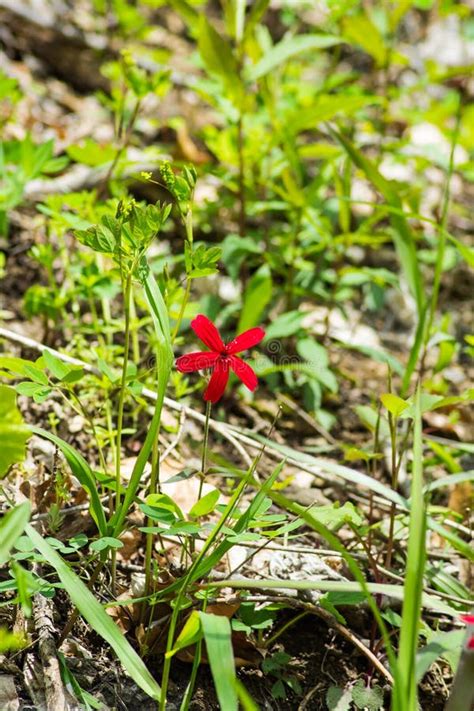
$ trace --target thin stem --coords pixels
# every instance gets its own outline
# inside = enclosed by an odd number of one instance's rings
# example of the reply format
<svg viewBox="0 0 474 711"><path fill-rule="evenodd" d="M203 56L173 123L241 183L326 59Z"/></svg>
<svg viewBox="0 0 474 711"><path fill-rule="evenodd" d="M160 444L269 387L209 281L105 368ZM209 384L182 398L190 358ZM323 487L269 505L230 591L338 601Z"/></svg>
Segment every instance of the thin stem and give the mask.
<svg viewBox="0 0 474 711"><path fill-rule="evenodd" d="M440 221L437 253L433 283L428 310L428 314L424 334L423 352L420 361L420 378L423 377L427 352L427 347L438 303L447 238L446 225L447 223L451 192L451 180L454 170L454 156L461 126L462 108L462 101L459 97L451 147L449 163L444 191L442 211Z"/></svg>
<svg viewBox="0 0 474 711"><path fill-rule="evenodd" d="M121 449L125 399L127 375L127 370L130 347L130 306L132 279L132 274L130 270L126 277L124 295L124 308L125 326L124 349L118 408L116 440L115 475L115 508L112 512L120 510L121 497L120 493L121 483ZM113 548L111 554L111 566L112 588L115 591L116 583L116 548Z"/></svg>
<svg viewBox="0 0 474 711"><path fill-rule="evenodd" d="M202 495L202 491L206 473L207 463L208 442L209 434L209 425L212 403L209 401L207 401L206 406L206 415L204 431L204 440L203 445L201 465L200 482L198 494L198 501Z"/></svg>
<svg viewBox="0 0 474 711"><path fill-rule="evenodd" d="M189 300L191 289L191 280L187 274L186 281L186 286L177 321L172 334L172 342L173 344L179 332L179 331L184 315L187 304ZM181 217L185 226L187 246L190 254L192 254L193 244L193 220L191 207L189 207L186 214L181 213Z"/></svg>
<svg viewBox="0 0 474 711"><path fill-rule="evenodd" d="M134 127L141 105L141 100L138 99L133 110L132 115L123 136L122 142L116 153L112 162L102 182L102 192L106 189L108 183L113 176L120 159L127 148L131 139ZM123 127L123 112L118 130L119 137L122 135Z"/></svg>
<svg viewBox="0 0 474 711"><path fill-rule="evenodd" d="M310 614L310 611L306 610L297 615L293 618L280 627L272 636L265 641L263 645L265 649L269 649L270 646L289 628L295 624L304 617Z"/></svg>
<svg viewBox="0 0 474 711"><path fill-rule="evenodd" d="M145 567L145 596L147 597L151 594L152 572L152 558L154 534L147 531L146 538ZM156 493L157 486L157 482L159 479L159 466L160 462L158 444L158 436L154 441L152 453L151 472L149 488L149 495ZM147 516L146 525L149 527L153 525L153 520ZM142 620L143 618L146 607L144 603L142 610Z"/></svg>
<svg viewBox="0 0 474 711"><path fill-rule="evenodd" d="M132 345L133 361L138 366L140 359L140 347L138 335L137 324L137 315L134 296L133 289L133 285L131 290L130 305L131 334Z"/></svg>
<svg viewBox="0 0 474 711"><path fill-rule="evenodd" d="M132 278L131 273L128 273L126 278L124 294L124 309L125 325L124 348L119 398L117 423L116 442L115 474L116 494L116 511L120 508L121 463L121 450L124 410L125 397L126 391L127 370L130 347L130 302Z"/></svg>
<svg viewBox="0 0 474 711"><path fill-rule="evenodd" d="M239 232L240 236L245 236L246 224L246 207L245 184L245 168L244 145L244 115L243 108L240 106L237 126L238 144L239 178L238 177L239 188Z"/></svg>
<svg viewBox="0 0 474 711"><path fill-rule="evenodd" d="M391 447L391 462L392 478L391 485L393 490L396 491L398 482L398 475L396 449L396 419L389 411L388 418L390 431ZM393 549L393 542L396 507L394 503L392 502L390 510L390 524L388 538L387 553L385 563L386 568L390 569Z"/></svg>

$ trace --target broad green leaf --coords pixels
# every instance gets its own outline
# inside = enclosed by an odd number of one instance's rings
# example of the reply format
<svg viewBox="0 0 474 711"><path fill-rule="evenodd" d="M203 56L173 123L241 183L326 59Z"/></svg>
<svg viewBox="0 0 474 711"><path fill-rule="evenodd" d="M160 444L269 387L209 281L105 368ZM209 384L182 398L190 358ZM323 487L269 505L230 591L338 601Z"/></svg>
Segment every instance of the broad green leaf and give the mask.
<svg viewBox="0 0 474 711"><path fill-rule="evenodd" d="M374 58L378 66L381 67L386 63L388 55L384 39L375 24L364 14L359 14L361 15L346 17L343 23L343 31L345 39L350 43L358 45Z"/></svg>
<svg viewBox="0 0 474 711"><path fill-rule="evenodd" d="M25 501L4 514L0 520L0 566L5 564L9 559L9 554L18 539L22 534L30 516L31 507L29 502Z"/></svg>
<svg viewBox="0 0 474 711"><path fill-rule="evenodd" d="M329 687L326 696L326 703L329 711L350 711L352 700L352 690L349 688L341 688L333 685Z"/></svg>
<svg viewBox="0 0 474 711"><path fill-rule="evenodd" d="M24 377L26 376L26 366L31 365L31 361L22 358L0 355L0 368L5 368L9 375L11 373Z"/></svg>
<svg viewBox="0 0 474 711"><path fill-rule="evenodd" d="M166 657L172 657L179 651L199 641L202 637L202 629L200 616L198 611L194 610L190 615L174 644L173 649L166 653Z"/></svg>
<svg viewBox="0 0 474 711"><path fill-rule="evenodd" d="M398 396L391 393L383 393L380 397L382 403L389 413L395 417L398 417L410 404Z"/></svg>
<svg viewBox="0 0 474 711"><path fill-rule="evenodd" d="M448 631L439 631L430 636L427 644L418 651L416 661L416 677L419 684L424 675L435 661L441 657L445 657L454 653L456 657L459 657L462 647L464 635L464 630L452 630Z"/></svg>
<svg viewBox="0 0 474 711"><path fill-rule="evenodd" d="M46 366L53 376L60 380L64 378L70 373L73 368L65 363L56 356L50 351L46 349L42 355L44 362Z"/></svg>
<svg viewBox="0 0 474 711"><path fill-rule="evenodd" d="M216 488L205 495L194 504L189 512L189 518L197 518L205 516L211 513L214 509L220 496L220 493Z"/></svg>
<svg viewBox="0 0 474 711"><path fill-rule="evenodd" d="M112 145L102 145L98 143L90 138L86 138L82 143L68 146L66 150L69 157L75 162L94 167L110 162L114 159L117 151Z"/></svg>
<svg viewBox="0 0 474 711"><path fill-rule="evenodd" d="M299 331L301 327L301 322L303 318L303 314L298 311L289 311L274 319L266 330L265 340L267 343L273 339L288 337L293 335Z"/></svg>
<svg viewBox="0 0 474 711"><path fill-rule="evenodd" d="M198 41L199 51L208 71L212 74L218 75L229 86L240 83L237 67L237 63L232 50L231 44L221 36L208 21L205 14L201 13L199 22Z"/></svg>
<svg viewBox="0 0 474 711"><path fill-rule="evenodd" d="M150 494L146 497L145 501L148 506L151 507L171 512L176 515L180 519L184 519L184 515L181 509L175 502L171 497L166 494L160 493L153 493L155 494Z"/></svg>
<svg viewBox="0 0 474 711"><path fill-rule="evenodd" d="M220 707L226 711L238 711L238 702L236 684L235 664L231 636L232 632L230 622L227 617L219 616L202 612L198 612L201 621L209 662Z"/></svg>
<svg viewBox="0 0 474 711"><path fill-rule="evenodd" d="M57 552L52 548L32 526L28 524L25 531L34 544L36 548L56 571L73 604L77 607L80 613L95 632L99 634L112 648L121 662L124 668L137 685L147 693L150 698L159 701L160 697L160 687L136 652L93 594L82 581L70 568Z"/></svg>
<svg viewBox="0 0 474 711"><path fill-rule="evenodd" d="M365 709L368 711L380 711L383 707L384 698L383 691L380 686L375 685L374 687L367 686L363 680L357 680L352 690L352 698L354 703L358 709Z"/></svg>
<svg viewBox="0 0 474 711"><path fill-rule="evenodd" d="M5 385L0 385L0 479L7 473L11 465L20 462L24 459L26 443L31 434L30 430L24 423L20 412L16 404L16 393L12 388Z"/></svg>
<svg viewBox="0 0 474 711"><path fill-rule="evenodd" d="M116 538L106 536L93 541L90 545L90 550L97 552L108 549L109 548L118 549L123 547L123 542Z"/></svg>
<svg viewBox="0 0 474 711"><path fill-rule="evenodd" d="M346 501L342 507L336 503L327 505L310 507L309 511L314 518L321 523L326 526L329 530L336 531L346 523L351 523L356 526L362 525L362 518L352 503Z"/></svg>
<svg viewBox="0 0 474 711"><path fill-rule="evenodd" d="M34 427L29 428L31 432L51 441L61 450L73 473L77 478L82 486L89 495L91 514L102 536L107 535L107 524L97 488L97 484L93 473L86 460L73 447L57 436L41 428Z"/></svg>
<svg viewBox="0 0 474 711"><path fill-rule="evenodd" d="M254 66L249 69L247 76L250 81L254 81L259 79L280 66L290 59L304 52L327 48L341 43L341 38L331 35L299 35L289 38L285 38L275 45L268 51L264 55Z"/></svg>
<svg viewBox="0 0 474 711"><path fill-rule="evenodd" d="M247 285L243 299L243 305L237 329L239 333L256 326L259 325L263 313L272 296L272 280L270 270L268 265L264 265L252 276Z"/></svg>

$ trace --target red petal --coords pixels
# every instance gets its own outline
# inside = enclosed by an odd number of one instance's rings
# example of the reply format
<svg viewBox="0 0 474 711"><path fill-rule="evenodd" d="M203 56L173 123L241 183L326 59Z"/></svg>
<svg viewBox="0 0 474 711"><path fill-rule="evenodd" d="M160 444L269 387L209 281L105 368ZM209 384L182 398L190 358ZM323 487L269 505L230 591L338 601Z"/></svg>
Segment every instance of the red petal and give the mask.
<svg viewBox="0 0 474 711"><path fill-rule="evenodd" d="M204 344L214 351L221 352L224 350L224 344L216 327L206 316L200 314L190 323L191 327L199 338L203 341Z"/></svg>
<svg viewBox="0 0 474 711"><path fill-rule="evenodd" d="M177 370L184 373L197 371L212 367L216 364L217 359L219 358L219 354L214 352L195 352L184 355L180 357L176 360L176 366Z"/></svg>
<svg viewBox="0 0 474 711"><path fill-rule="evenodd" d="M229 359L232 370L248 389L254 391L258 384L258 379L255 373L251 367L239 357L232 355Z"/></svg>
<svg viewBox="0 0 474 711"><path fill-rule="evenodd" d="M469 639L467 644L467 648L471 650L474 650L474 636Z"/></svg>
<svg viewBox="0 0 474 711"><path fill-rule="evenodd" d="M474 624L474 614L462 614L461 616L460 614L460 619L467 624Z"/></svg>
<svg viewBox="0 0 474 711"><path fill-rule="evenodd" d="M226 352L229 354L235 354L250 348L259 343L264 338L265 334L264 330L259 327L248 330L234 338L226 347Z"/></svg>
<svg viewBox="0 0 474 711"><path fill-rule="evenodd" d="M217 361L207 388L204 394L204 400L216 403L222 396L225 390L229 376L229 372L228 363L222 359L217 360Z"/></svg>

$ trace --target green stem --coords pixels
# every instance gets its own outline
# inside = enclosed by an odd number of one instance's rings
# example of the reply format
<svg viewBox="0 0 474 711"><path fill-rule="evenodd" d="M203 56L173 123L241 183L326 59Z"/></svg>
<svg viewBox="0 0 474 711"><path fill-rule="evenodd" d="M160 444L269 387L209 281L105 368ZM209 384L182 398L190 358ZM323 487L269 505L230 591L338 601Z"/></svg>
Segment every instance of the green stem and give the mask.
<svg viewBox="0 0 474 711"><path fill-rule="evenodd" d="M138 335L137 324L137 315L134 296L133 289L132 285L130 300L130 309L131 331L132 348L133 358L134 363L138 366L140 362L140 347Z"/></svg>
<svg viewBox="0 0 474 711"><path fill-rule="evenodd" d="M145 573L145 595L148 596L151 592L151 568L152 560L153 542L154 538L152 533L146 533L146 540ZM156 438L153 447L152 456L151 475L149 489L149 495L156 493L157 483L159 476L159 459L158 438ZM148 517L147 520L147 526L153 526L153 520Z"/></svg>
<svg viewBox="0 0 474 711"><path fill-rule="evenodd" d="M311 613L309 611L305 610L287 622L269 638L264 642L264 648L267 649L289 628L295 624L301 619Z"/></svg>
<svg viewBox="0 0 474 711"><path fill-rule="evenodd" d="M124 309L125 325L124 350L118 408L116 440L115 475L115 511L119 512L121 501L120 489L121 487L121 449L125 399L127 375L127 370L130 347L130 303L132 279L131 270L126 277L124 293ZM116 547L111 550L111 566L112 590L115 590L116 584Z"/></svg>
<svg viewBox="0 0 474 711"><path fill-rule="evenodd" d="M202 491L206 473L207 461L208 444L209 432L209 425L212 403L209 401L207 401L206 406L206 415L204 431L204 438L202 455L201 466L200 479L200 483L198 493L198 501L202 495Z"/></svg>
<svg viewBox="0 0 474 711"><path fill-rule="evenodd" d="M121 450L124 410L126 387L128 361L130 348L130 304L132 277L130 272L126 278L124 294L124 309L125 325L124 348L119 398L117 423L116 442L115 474L116 494L116 511L120 508L121 463Z"/></svg>
<svg viewBox="0 0 474 711"><path fill-rule="evenodd" d="M191 280L187 273L186 282L186 286L177 321L172 334L171 342L174 343L179 331L184 315L187 304L189 300L191 289ZM193 240L193 220L191 207L187 211L185 215L181 212L181 218L185 226L186 236L185 238L189 249L189 252L192 256Z"/></svg>

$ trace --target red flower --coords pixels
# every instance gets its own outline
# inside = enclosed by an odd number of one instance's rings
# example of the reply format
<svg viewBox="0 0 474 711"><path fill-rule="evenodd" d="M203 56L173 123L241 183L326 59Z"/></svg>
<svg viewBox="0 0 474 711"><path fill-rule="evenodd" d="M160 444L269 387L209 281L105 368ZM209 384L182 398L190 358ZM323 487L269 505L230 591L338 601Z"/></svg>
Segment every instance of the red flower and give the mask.
<svg viewBox="0 0 474 711"><path fill-rule="evenodd" d="M251 367L235 354L248 349L259 343L266 336L262 328L252 328L239 335L228 344L224 344L217 328L206 316L199 314L191 323L191 327L199 338L211 350L195 352L179 357L176 362L177 369L181 372L192 372L209 368L213 369L212 375L204 395L204 400L215 403L223 396L229 377L229 367L233 371L248 389L252 391L256 389L258 382L257 376Z"/></svg>
<svg viewBox="0 0 474 711"><path fill-rule="evenodd" d="M460 616L461 620L467 624L468 625L474 625L474 614L465 614ZM468 638L467 647L470 650L474 650L474 634L473 634Z"/></svg>

